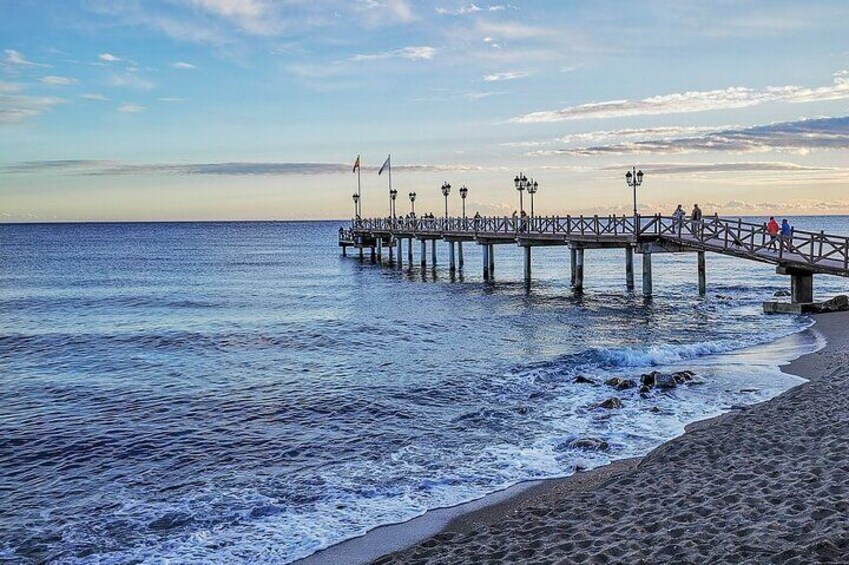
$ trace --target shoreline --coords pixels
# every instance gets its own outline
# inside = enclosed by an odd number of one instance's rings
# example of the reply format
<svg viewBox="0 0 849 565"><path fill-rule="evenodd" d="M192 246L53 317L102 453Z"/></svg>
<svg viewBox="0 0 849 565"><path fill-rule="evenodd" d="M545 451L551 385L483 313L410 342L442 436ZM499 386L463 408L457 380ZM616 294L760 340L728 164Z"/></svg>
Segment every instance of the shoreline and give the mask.
<svg viewBox="0 0 849 565"><path fill-rule="evenodd" d="M525 481L465 503L430 510L410 520L376 527L360 536L335 544L294 562L298 565L329 565L343 562L348 564L377 563L408 553L420 544L429 543L443 535L469 534L515 516L525 509L544 504L567 494L591 491L634 470L649 456L651 452L644 456L613 460L608 464L574 473L568 476ZM731 411L687 424L682 435L659 445L656 450L694 430L711 426L725 417L738 413L752 406L735 407ZM796 333L748 349L764 348L808 332L816 333L815 324ZM776 367L781 371L796 376L802 376L784 369L797 360L816 353L819 349L809 353L802 353L792 360ZM806 383L801 382L766 402L773 400Z"/></svg>
<svg viewBox="0 0 849 565"><path fill-rule="evenodd" d="M817 315L812 330L825 337L825 346L780 366L781 371L808 380L769 400L687 425L686 432L623 466L618 462L560 479L547 480L509 498L456 517L437 534L407 549L375 559L376 564L399 563L552 562L565 560L570 563L609 562L691 563L702 562L847 562L849 556L849 394L840 394L849 383L849 312Z"/></svg>

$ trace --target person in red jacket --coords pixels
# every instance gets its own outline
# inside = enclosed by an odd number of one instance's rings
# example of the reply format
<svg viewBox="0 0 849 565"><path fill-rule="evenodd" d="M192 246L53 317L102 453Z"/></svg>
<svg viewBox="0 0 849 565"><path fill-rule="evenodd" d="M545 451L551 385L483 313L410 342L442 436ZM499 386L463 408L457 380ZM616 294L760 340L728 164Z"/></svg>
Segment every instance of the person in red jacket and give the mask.
<svg viewBox="0 0 849 565"><path fill-rule="evenodd" d="M776 241L780 228L774 217L770 217L769 223L767 225L767 232L770 237L769 245L769 249L773 250L777 249Z"/></svg>

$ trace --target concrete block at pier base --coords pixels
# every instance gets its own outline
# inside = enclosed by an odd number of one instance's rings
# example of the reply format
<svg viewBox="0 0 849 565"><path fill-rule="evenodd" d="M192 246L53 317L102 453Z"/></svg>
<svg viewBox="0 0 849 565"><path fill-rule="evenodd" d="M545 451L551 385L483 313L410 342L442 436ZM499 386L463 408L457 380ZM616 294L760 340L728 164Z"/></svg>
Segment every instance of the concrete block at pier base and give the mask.
<svg viewBox="0 0 849 565"><path fill-rule="evenodd" d="M834 312L843 311L849 311L849 298L845 295L838 295L831 299L823 302L810 302L792 303L769 301L763 303L764 312L769 314L776 313L804 314Z"/></svg>
<svg viewBox="0 0 849 565"><path fill-rule="evenodd" d="M767 301L763 303L764 314L801 314L814 313L814 303L792 303L772 301Z"/></svg>

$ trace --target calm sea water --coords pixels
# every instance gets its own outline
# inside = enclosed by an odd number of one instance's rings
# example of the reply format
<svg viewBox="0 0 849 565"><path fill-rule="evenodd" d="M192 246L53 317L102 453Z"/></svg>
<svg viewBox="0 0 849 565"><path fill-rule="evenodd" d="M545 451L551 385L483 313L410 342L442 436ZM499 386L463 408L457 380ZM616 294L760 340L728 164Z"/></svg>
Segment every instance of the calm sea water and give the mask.
<svg viewBox="0 0 849 565"><path fill-rule="evenodd" d="M800 381L777 372L773 364L789 352L727 353L800 331L811 323L803 317L761 315L760 303L790 283L767 265L708 255L709 296L698 298L694 255L656 256L654 299L625 292L622 251L587 251L584 296L574 296L569 286L567 249L542 248L534 253L534 283L528 291L521 281L521 253L515 246L497 246L495 284L482 282L479 249L466 245L466 273L452 280L445 268L445 249L435 270L380 267L341 257L335 244L339 222L326 223L224 223L0 225L0 563L114 563L286 563L381 524L408 519L428 509L469 500L525 479L566 475L575 469L641 453L682 431L684 424L741 404L765 400ZM642 398L635 392L572 383L577 373L599 380L614 375L635 376L650 369L695 368L702 384ZM849 234L849 217L797 218L796 226ZM611 443L609 452L588 453L568 448L569 440L587 435ZM821 276L814 281L820 296L849 291L849 280ZM625 402L622 411L598 411L591 405L616 394Z"/></svg>

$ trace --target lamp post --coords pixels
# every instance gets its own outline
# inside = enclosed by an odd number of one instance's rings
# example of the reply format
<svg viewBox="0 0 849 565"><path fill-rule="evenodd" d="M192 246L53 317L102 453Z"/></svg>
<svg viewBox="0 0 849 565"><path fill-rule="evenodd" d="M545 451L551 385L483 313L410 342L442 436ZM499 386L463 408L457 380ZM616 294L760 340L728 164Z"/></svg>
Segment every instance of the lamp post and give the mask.
<svg viewBox="0 0 849 565"><path fill-rule="evenodd" d="M468 188L464 185L459 189L459 193L461 197L462 201L462 216L465 220L466 215L465 206L465 201L467 197L468 192Z"/></svg>
<svg viewBox="0 0 849 565"><path fill-rule="evenodd" d="M524 174L520 172L514 179L514 185L520 196L520 213L524 210L523 205L523 192L527 187L528 179Z"/></svg>
<svg viewBox="0 0 849 565"><path fill-rule="evenodd" d="M445 218L448 219L448 196L450 192L451 188L451 184L444 182L441 187L441 191L445 199Z"/></svg>
<svg viewBox="0 0 849 565"><path fill-rule="evenodd" d="M352 197L353 198L354 206L354 210L355 214L354 215L355 219L359 219L359 212L358 203L360 199L360 195L356 193L354 193Z"/></svg>
<svg viewBox="0 0 849 565"><path fill-rule="evenodd" d="M527 184L526 188L530 196L530 215L532 219L534 216L534 194L537 192L539 184L532 178Z"/></svg>
<svg viewBox="0 0 849 565"><path fill-rule="evenodd" d="M395 202L398 192L396 189L392 189L389 191L390 201L390 217L394 219L396 214L395 213Z"/></svg>
<svg viewBox="0 0 849 565"><path fill-rule="evenodd" d="M415 206L416 194L415 192L411 192L409 193L409 197L411 204L411 212L413 217L415 217Z"/></svg>
<svg viewBox="0 0 849 565"><path fill-rule="evenodd" d="M626 182L633 190L633 213L636 223L637 213L637 200L636 191L637 187L641 185L643 180L643 173L641 170L637 171L635 167L632 167L632 171L628 171L625 176L626 178Z"/></svg>

